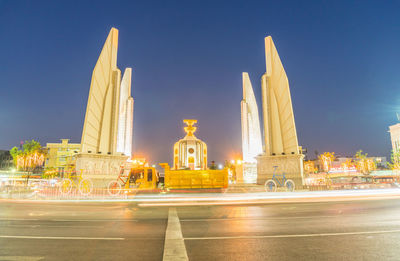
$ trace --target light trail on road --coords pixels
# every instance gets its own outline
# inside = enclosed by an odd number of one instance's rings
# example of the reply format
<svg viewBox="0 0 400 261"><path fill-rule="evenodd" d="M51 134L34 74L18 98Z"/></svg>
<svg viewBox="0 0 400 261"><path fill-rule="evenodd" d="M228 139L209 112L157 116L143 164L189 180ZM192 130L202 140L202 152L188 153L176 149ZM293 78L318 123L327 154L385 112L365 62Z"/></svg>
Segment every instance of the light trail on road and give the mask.
<svg viewBox="0 0 400 261"><path fill-rule="evenodd" d="M136 195L132 198L123 199L119 198L89 199L0 199L0 202L46 202L52 203L59 202L124 202L135 202L141 207L172 206L191 206L214 205L234 205L257 204L280 203L313 202L345 201L356 200L366 200L389 199L400 198L400 188L394 189L356 190L320 191L276 192L271 193L265 192L239 193L192 193L188 194L170 193Z"/></svg>

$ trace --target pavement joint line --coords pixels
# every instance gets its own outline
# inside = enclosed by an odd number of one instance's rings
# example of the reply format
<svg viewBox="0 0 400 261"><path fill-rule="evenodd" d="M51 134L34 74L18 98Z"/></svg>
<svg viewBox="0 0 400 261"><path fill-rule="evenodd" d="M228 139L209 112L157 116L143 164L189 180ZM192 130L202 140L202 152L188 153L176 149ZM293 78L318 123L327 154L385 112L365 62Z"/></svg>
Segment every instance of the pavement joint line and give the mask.
<svg viewBox="0 0 400 261"><path fill-rule="evenodd" d="M0 240L1 238L20 239L45 239L64 240L102 240L117 241L121 241L126 239L124 238L116 238L96 237L67 237L47 236L20 236L4 235L0 235Z"/></svg>
<svg viewBox="0 0 400 261"><path fill-rule="evenodd" d="M370 231L350 232L328 233L305 234L299 234L277 235L267 235L255 236L257 235L251 236L233 236L211 237L189 237L183 239L185 240L216 240L223 239L221 240L228 239L252 239L275 238L293 238L314 237L335 236L358 235L378 234L395 233L400 233L400 229L396 230L392 230Z"/></svg>
<svg viewBox="0 0 400 261"><path fill-rule="evenodd" d="M168 217L168 221L164 244L163 261L189 261L187 254L183 237L180 223L179 218L177 214L176 208L169 208Z"/></svg>

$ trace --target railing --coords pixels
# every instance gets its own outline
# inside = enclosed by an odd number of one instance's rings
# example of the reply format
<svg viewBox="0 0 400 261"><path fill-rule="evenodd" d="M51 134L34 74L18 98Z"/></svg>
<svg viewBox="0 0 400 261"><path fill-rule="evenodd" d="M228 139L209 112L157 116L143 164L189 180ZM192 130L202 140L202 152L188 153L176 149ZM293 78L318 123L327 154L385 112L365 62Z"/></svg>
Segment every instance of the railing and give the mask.
<svg viewBox="0 0 400 261"><path fill-rule="evenodd" d="M36 180L32 179L28 180L24 179L10 180L5 181L0 179L0 198L5 199L23 199L46 200L98 200L121 199L127 199L135 196L135 192L122 191L122 193L115 195L110 194L106 186L97 186L92 188L89 194L82 194L78 187L74 185L66 194L61 188L61 180Z"/></svg>

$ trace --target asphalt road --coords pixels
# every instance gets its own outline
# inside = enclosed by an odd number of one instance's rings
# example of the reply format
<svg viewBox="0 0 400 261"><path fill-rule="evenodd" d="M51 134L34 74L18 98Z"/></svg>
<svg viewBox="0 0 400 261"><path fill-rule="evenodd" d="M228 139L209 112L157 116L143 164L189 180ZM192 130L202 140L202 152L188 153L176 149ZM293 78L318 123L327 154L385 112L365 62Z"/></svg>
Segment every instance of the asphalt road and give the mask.
<svg viewBox="0 0 400 261"><path fill-rule="evenodd" d="M0 201L0 260L164 260L176 260L187 257L191 260L400 260L400 199L337 202L226 206L160 207L140 207L135 203L103 203L99 202L67 203L44 203Z"/></svg>

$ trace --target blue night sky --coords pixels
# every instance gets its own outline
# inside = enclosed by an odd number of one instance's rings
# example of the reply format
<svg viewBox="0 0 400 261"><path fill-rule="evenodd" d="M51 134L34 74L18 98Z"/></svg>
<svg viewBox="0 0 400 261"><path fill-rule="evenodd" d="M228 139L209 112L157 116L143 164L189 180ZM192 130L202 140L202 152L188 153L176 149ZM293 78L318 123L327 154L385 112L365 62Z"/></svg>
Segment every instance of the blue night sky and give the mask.
<svg viewBox="0 0 400 261"><path fill-rule="evenodd" d="M123 71L125 67L133 67L132 93L135 100L134 127L134 150L154 162L172 162L172 144L184 135L182 119L187 118L198 119L197 136L208 143L210 160L222 161L241 151L240 103L242 96L241 75L243 71L249 72L261 113L260 94L260 77L265 72L264 36L272 35L289 79L297 129L300 144L308 149L310 157L314 157L314 151L332 151L342 155L352 155L360 148L372 155L389 155L391 147L388 126L396 122L396 111L400 111L399 85L400 81L400 35L399 2L385 1L139 1L0 1L0 149L9 149L23 140L38 139L44 146L46 142L56 142L61 138L70 138L74 143L80 141L92 71L111 26L119 29L118 67Z"/></svg>

